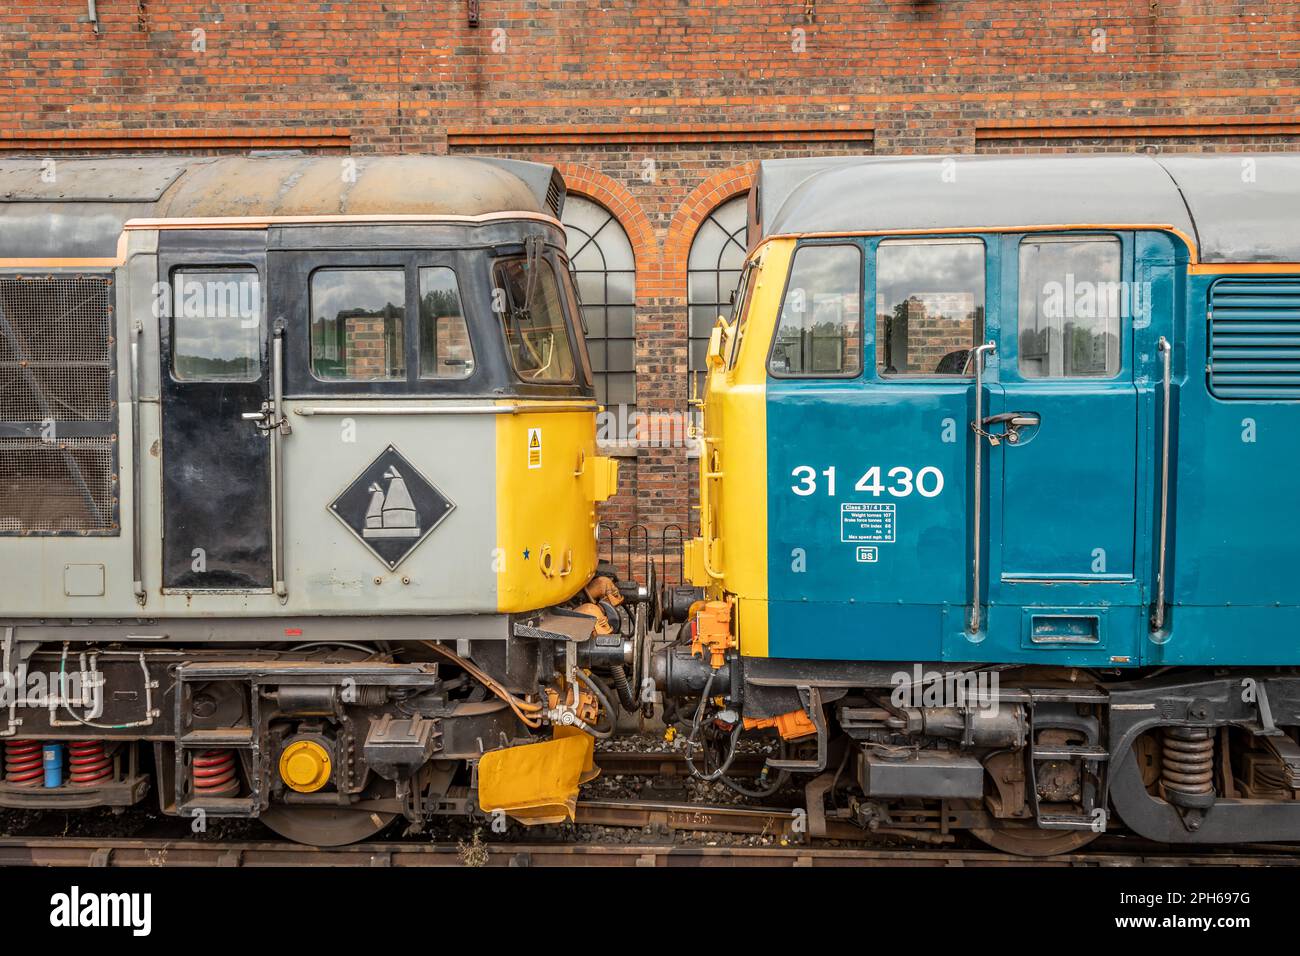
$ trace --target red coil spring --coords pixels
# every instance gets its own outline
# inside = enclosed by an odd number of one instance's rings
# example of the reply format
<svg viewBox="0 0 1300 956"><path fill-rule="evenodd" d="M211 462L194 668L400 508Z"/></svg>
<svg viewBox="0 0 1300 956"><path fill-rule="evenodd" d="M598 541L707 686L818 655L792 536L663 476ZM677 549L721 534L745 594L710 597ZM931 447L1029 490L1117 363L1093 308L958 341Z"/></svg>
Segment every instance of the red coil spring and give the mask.
<svg viewBox="0 0 1300 956"><path fill-rule="evenodd" d="M69 765L69 782L75 786L91 786L112 776L112 761L105 751L105 743L101 741L76 741L68 743Z"/></svg>
<svg viewBox="0 0 1300 956"><path fill-rule="evenodd" d="M237 793L239 788L234 751L227 749L211 749L196 754L193 760L193 771L194 791L196 795L211 797Z"/></svg>
<svg viewBox="0 0 1300 956"><path fill-rule="evenodd" d="M29 787L42 787L44 777L42 747L40 741L30 740L10 740L5 742L4 757L5 782L11 785Z"/></svg>

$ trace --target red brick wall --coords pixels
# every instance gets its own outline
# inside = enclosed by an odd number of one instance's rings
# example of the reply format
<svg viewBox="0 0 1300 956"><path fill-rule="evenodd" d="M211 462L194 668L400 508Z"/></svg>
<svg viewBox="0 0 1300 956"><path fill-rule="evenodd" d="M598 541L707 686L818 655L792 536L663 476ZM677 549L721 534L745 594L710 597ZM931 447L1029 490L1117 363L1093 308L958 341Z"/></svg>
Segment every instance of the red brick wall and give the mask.
<svg viewBox="0 0 1300 956"><path fill-rule="evenodd" d="M600 201L618 215L637 253L638 402L645 412L680 412L685 393L686 257L695 227L714 205L747 188L753 161L763 157L839 153L1253 149L1294 148L1300 133L1300 4L1279 0L1057 0L1039 5L999 0L713 0L481 0L480 26L468 26L466 0L255 0L99 0L100 32L87 23L82 0L9 0L0 10L0 151L37 155L167 148L206 152L280 146L328 151L489 153L561 162L572 190ZM693 526L691 469L682 449L653 449L624 464L625 490L605 512L620 527L644 522L656 536L669 522Z"/></svg>

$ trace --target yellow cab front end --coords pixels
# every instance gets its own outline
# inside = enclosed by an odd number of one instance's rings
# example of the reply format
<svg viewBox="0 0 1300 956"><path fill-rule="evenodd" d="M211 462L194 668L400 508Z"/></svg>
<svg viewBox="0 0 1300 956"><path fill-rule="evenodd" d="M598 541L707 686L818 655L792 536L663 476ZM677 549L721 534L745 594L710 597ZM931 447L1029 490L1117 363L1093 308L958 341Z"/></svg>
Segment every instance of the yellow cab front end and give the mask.
<svg viewBox="0 0 1300 956"><path fill-rule="evenodd" d="M743 657L767 657L768 650L766 366L768 352L795 244L793 239L773 239L762 244L748 259L737 294L732 322L720 317L709 342L707 375L702 398L699 502L700 536L684 545L686 579L704 590L706 601L730 603L731 635Z"/></svg>

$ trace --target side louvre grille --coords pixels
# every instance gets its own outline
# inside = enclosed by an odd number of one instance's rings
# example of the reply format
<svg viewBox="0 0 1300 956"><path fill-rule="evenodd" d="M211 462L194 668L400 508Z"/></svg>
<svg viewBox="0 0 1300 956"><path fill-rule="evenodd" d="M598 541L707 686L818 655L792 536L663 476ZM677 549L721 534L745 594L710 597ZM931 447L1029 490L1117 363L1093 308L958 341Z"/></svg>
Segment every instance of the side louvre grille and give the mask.
<svg viewBox="0 0 1300 956"><path fill-rule="evenodd" d="M558 173L554 173L549 183L545 203L547 208L556 219L561 218L566 194L566 190Z"/></svg>
<svg viewBox="0 0 1300 956"><path fill-rule="evenodd" d="M1210 294L1209 367L1209 389L1217 398L1233 400L1300 400L1300 277L1234 278L1215 281Z"/></svg>
<svg viewBox="0 0 1300 956"><path fill-rule="evenodd" d="M0 276L0 535L53 534L117 534L118 523L117 436L113 342L113 284L111 275Z"/></svg>

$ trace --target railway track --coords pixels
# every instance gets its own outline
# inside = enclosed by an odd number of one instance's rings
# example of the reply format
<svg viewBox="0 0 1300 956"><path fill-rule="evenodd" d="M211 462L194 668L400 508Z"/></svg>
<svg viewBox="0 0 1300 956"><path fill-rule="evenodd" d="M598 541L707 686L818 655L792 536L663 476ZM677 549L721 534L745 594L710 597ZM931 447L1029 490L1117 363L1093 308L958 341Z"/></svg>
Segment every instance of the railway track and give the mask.
<svg viewBox="0 0 1300 956"><path fill-rule="evenodd" d="M799 811L754 805L724 805L658 800L581 799L577 805L576 824L612 827L650 827L662 830L762 835L795 841L800 840L800 825L806 823L806 816ZM826 838L855 842L863 841L866 832L854 825L837 821L826 821Z"/></svg>
<svg viewBox="0 0 1300 956"><path fill-rule="evenodd" d="M724 867L747 866L782 867L863 867L904 865L911 867L984 867L1039 866L1073 868L1231 866L1235 867L1300 866L1300 854L1278 851L1195 853L1155 852L1137 854L1108 851L1081 852L1044 859L1028 859L990 850L891 848L838 848L813 846L721 847L654 844L599 845L564 843L439 844L401 843L368 843L336 848L313 848L285 842L218 843L190 840L47 838L0 838L0 866L87 867L390 867L543 866Z"/></svg>
<svg viewBox="0 0 1300 956"><path fill-rule="evenodd" d="M607 775L645 775L671 777L684 777L690 774L680 753L668 751L597 751L594 756L595 764ZM755 775L763 768L766 758L764 754L738 754L729 769L733 776L742 777Z"/></svg>
<svg viewBox="0 0 1300 956"><path fill-rule="evenodd" d="M1220 850L1187 851L1127 845L1122 837L1076 852L1039 860L982 848L965 848L940 830L883 831L875 837L844 821L827 820L825 840L807 841L802 810L747 804L713 804L665 799L619 799L583 798L577 803L576 823L580 828L622 828L633 840L601 840L588 829L581 843L571 835L537 842L428 841L419 837L330 848L309 847L287 841L191 839L183 829L133 837L0 835L0 866L155 867L363 866L396 867L467 866L892 866L1050 866L1054 867L1215 866L1300 866L1300 849L1264 844ZM687 775L684 764L676 753L642 752L598 752L596 759L604 773L681 779ZM743 838L727 845L709 845L713 833ZM763 757L749 754L744 770L757 773ZM691 835L691 843L673 842L673 833Z"/></svg>

